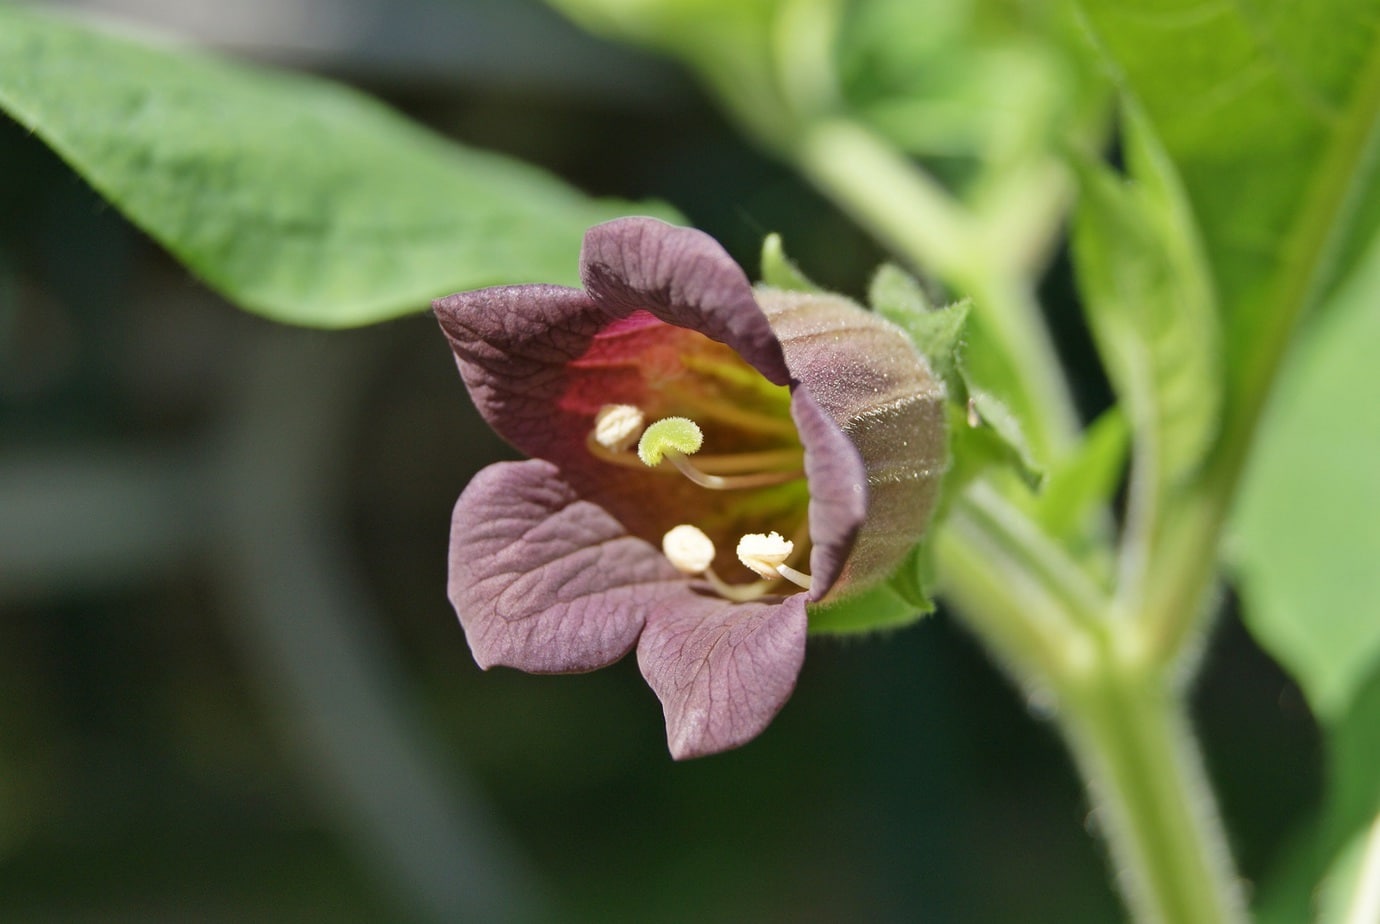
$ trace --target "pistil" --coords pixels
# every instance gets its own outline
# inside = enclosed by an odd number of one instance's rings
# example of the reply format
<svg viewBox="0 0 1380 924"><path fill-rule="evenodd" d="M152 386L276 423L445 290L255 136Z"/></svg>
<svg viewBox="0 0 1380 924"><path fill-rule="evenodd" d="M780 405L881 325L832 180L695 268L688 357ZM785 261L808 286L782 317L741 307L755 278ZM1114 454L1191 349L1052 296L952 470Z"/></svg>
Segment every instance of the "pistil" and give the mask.
<svg viewBox="0 0 1380 924"><path fill-rule="evenodd" d="M803 470L795 466L746 474L721 475L708 472L690 461L687 457L697 452L703 444L703 432L692 420L682 417L670 417L658 421L646 428L638 442L637 455L643 464L655 469L664 460L668 462L692 482L706 488L718 490L731 490L753 488L781 484L797 480L803 476ZM790 464L800 460L793 450L761 453L752 461ZM730 463L732 468L748 467L738 462ZM726 462L734 457L718 457Z"/></svg>

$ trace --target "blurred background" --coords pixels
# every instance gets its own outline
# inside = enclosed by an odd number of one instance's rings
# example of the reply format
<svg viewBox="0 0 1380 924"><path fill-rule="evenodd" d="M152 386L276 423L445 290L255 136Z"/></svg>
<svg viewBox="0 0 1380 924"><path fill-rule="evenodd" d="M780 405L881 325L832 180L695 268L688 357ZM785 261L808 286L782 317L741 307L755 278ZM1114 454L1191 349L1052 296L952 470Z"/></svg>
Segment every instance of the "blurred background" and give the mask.
<svg viewBox="0 0 1380 924"><path fill-rule="evenodd" d="M812 641L797 693L768 732L743 750L683 765L667 758L659 706L630 660L588 676L541 678L475 668L444 592L449 509L471 474L509 452L478 422L430 316L339 334L289 329L241 313L198 284L17 125L0 117L0 883L0 921L1115 921L1123 917L1095 838L1097 826L1060 742L946 612L884 637ZM48 6L181 35L241 57L314 71L358 85L452 137L539 163L592 194L667 200L724 243L752 274L763 234L780 230L793 257L820 283L859 297L883 253L787 172L752 150L672 65L585 36L539 4L512 0L252 0L89 0ZM1314 727L1299 694L1238 627L1227 599L1196 702L1212 769L1245 876L1265 870L1314 801L1321 768ZM1090 415L1107 399L1059 260L1044 291Z"/></svg>

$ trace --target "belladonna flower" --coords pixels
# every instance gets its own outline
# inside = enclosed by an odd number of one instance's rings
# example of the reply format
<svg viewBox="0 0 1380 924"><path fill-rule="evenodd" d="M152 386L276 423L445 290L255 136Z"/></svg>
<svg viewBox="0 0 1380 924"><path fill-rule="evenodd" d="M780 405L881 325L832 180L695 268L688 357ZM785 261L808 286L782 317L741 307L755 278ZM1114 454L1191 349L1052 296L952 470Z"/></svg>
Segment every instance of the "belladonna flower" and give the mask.
<svg viewBox="0 0 1380 924"><path fill-rule="evenodd" d="M944 458L942 389L902 332L841 297L754 288L724 250L701 232L632 217L596 226L587 233L580 259L584 290L545 285L501 287L443 297L433 305L471 395L489 425L531 459L488 466L466 486L453 512L448 591L479 666L505 665L536 673L582 672L609 665L636 647L640 670L663 704L670 750L679 759L735 748L760 733L790 696L803 661L810 604L837 600L888 576L917 542L933 505Z"/></svg>

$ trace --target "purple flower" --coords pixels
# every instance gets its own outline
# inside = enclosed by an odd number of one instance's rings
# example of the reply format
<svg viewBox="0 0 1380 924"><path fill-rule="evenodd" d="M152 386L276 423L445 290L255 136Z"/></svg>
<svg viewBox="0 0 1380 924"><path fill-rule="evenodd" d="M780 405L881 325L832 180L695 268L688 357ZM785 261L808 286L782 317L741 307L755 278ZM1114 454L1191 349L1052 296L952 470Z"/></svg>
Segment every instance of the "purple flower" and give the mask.
<svg viewBox="0 0 1380 924"><path fill-rule="evenodd" d="M707 235L650 219L628 218L594 227L586 234L580 264L584 290L545 285L500 287L448 296L433 304L471 396L492 428L531 459L493 464L476 475L456 503L451 536L449 592L479 666L505 665L537 673L582 672L609 665L636 646L640 671L663 703L670 750L679 759L736 748L761 732L790 696L803 661L810 604L838 599L889 575L923 533L944 461L943 390L900 330L840 297L753 288L732 259Z"/></svg>

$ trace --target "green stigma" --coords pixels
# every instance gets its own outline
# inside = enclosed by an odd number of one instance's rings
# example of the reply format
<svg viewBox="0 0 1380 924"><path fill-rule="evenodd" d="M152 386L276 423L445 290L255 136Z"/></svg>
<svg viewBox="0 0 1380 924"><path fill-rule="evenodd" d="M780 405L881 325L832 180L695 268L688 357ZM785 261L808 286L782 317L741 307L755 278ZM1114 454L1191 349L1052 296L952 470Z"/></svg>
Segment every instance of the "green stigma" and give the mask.
<svg viewBox="0 0 1380 924"><path fill-rule="evenodd" d="M668 452L690 455L698 451L703 443L703 434L698 425L688 418L680 417L669 417L655 422L646 428L638 442L637 451L640 460L649 467L658 466Z"/></svg>

